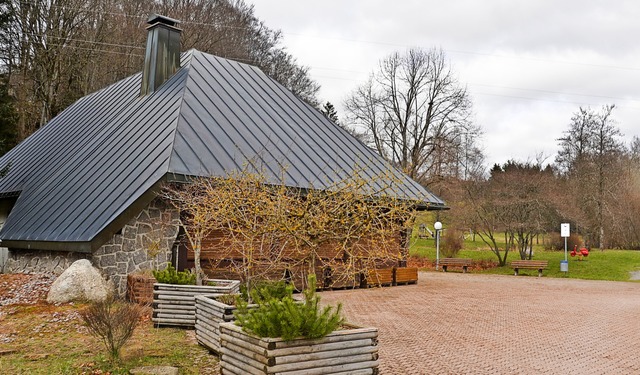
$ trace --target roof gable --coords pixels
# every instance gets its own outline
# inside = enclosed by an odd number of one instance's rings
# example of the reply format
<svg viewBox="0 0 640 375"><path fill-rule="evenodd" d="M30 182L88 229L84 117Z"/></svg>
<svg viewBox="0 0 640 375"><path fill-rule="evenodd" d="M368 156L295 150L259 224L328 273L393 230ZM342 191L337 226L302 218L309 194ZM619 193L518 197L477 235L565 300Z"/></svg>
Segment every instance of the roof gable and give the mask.
<svg viewBox="0 0 640 375"><path fill-rule="evenodd" d="M285 180L288 185L297 187L322 189L345 178L357 169L364 169L370 178L390 171L387 162L330 120L255 67L220 58L194 50L190 66L190 79L186 86L169 171L176 174L205 176L210 175L225 176L230 170L239 169L257 160L269 178L278 183L281 170L285 171ZM437 205L445 203L401 172L392 169L394 179L401 182L397 190L403 198L427 202Z"/></svg>

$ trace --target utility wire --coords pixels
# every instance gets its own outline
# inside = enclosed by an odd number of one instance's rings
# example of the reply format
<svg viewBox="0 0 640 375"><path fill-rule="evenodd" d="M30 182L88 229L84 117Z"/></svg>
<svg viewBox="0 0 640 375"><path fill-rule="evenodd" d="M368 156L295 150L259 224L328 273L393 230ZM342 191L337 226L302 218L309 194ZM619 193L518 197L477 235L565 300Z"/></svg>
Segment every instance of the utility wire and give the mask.
<svg viewBox="0 0 640 375"><path fill-rule="evenodd" d="M601 68L640 71L640 67L621 66L597 64L573 61L566 61L516 56L512 56L482 52L448 49L443 49L447 52L451 53L468 54L495 57L507 59L514 59L534 61L549 63L560 64L596 67ZM392 46L405 48L409 48L410 46L400 43L374 41L359 39L340 38L334 37L308 35L295 33L283 32L279 30L275 30L283 35L287 35L305 38L311 38L328 40L343 41L362 44L368 44ZM74 8L64 5L57 5L51 4L50 6L68 10L68 9L86 12L121 16L142 19L147 17L140 15L134 15L118 12L108 12L97 10L81 8ZM181 21L182 24L190 24L202 26L209 26L221 28L244 30L251 30L246 27L240 26L235 26L218 23L212 23L189 21ZM40 4L27 1L21 1L25 4L36 5Z"/></svg>
<svg viewBox="0 0 640 375"><path fill-rule="evenodd" d="M49 35L44 34L28 33L23 33L26 35L42 37L53 38L58 39L62 39L66 41L70 41L83 43L97 45L103 45L108 46L119 47L144 50L146 48L138 46L119 44L94 41L68 38Z"/></svg>
<svg viewBox="0 0 640 375"><path fill-rule="evenodd" d="M51 43L48 43L48 45L61 47L66 48L96 52L98 52L116 54L131 56L135 56L144 57L142 54L130 53L116 51L106 50L88 48L76 46L67 45Z"/></svg>

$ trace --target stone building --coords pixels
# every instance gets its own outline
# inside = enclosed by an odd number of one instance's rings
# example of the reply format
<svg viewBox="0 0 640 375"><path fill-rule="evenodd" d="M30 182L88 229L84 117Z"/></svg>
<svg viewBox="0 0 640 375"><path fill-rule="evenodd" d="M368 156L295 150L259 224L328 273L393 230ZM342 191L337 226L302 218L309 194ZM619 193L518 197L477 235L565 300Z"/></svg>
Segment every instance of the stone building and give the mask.
<svg viewBox="0 0 640 375"><path fill-rule="evenodd" d="M389 170L387 162L312 107L255 67L192 50L180 54L179 22L156 14L149 19L147 50L143 71L80 99L0 159L0 167L9 166L9 173L0 180L0 217L6 218L0 233L1 245L10 250L4 272L47 271L59 273L77 259L88 258L116 283L120 292L125 291L127 273L166 265L179 259L176 240L179 230L179 214L156 197L164 183L184 182L191 176L223 176L257 160L270 178L279 181L281 166L286 166L286 184L293 187L321 189L362 167L373 176ZM399 197L419 202L422 209L444 208L444 202L401 172L393 170Z"/></svg>

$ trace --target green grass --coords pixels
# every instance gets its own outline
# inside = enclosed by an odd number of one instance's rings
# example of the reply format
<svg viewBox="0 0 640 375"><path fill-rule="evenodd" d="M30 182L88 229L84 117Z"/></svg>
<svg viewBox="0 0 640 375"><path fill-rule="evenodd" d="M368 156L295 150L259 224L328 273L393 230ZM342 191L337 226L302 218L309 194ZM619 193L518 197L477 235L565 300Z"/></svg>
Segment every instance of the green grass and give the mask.
<svg viewBox="0 0 640 375"><path fill-rule="evenodd" d="M589 256L580 261L576 258L568 256L569 264L569 270L567 274L560 271L560 263L564 258L564 251L546 251L542 245L535 245L533 260L549 260L549 268L542 273L546 277L564 277L580 279L599 280L629 281L631 271L640 271L640 251L622 250L608 250L602 251L595 249L591 251ZM456 257L492 261L497 263L498 259L485 243L477 237L475 242L470 239L465 240L463 248ZM436 260L435 239L420 239L414 238L410 250L410 255L422 258ZM508 254L507 267L497 267L475 272L479 273L513 275L513 270L508 265L511 261L520 259L518 251L513 251ZM519 274L537 276L537 270L521 270Z"/></svg>

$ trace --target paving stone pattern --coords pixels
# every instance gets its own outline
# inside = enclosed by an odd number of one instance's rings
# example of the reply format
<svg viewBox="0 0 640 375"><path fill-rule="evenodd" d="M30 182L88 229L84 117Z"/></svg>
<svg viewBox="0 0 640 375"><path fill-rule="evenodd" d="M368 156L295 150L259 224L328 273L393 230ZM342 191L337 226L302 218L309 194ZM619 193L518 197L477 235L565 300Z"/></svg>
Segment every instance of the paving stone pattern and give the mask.
<svg viewBox="0 0 640 375"><path fill-rule="evenodd" d="M640 283L576 280L526 276L508 276L429 272L419 274L419 283L414 285L364 290L347 290L324 292L320 295L325 303L343 301L345 315L351 323L379 327L379 349L382 374L640 374Z"/></svg>

